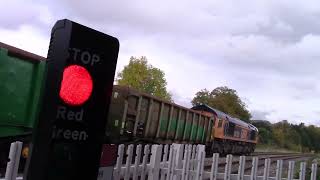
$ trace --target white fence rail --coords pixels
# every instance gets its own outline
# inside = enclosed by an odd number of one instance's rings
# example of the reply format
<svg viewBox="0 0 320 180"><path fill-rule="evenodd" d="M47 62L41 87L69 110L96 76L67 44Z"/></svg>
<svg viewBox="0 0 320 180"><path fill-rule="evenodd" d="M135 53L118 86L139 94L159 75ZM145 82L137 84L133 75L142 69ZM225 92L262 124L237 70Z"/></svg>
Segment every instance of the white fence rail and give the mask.
<svg viewBox="0 0 320 180"><path fill-rule="evenodd" d="M253 157L250 172L249 174L245 174L246 167L246 156L240 156L236 175L231 172L235 169L232 165L232 155L227 155L223 173L218 171L219 158L219 154L213 154L211 167L204 169L205 159L205 145L191 145L175 144L171 145L144 145L146 146L138 145L139 146L130 145L126 147L123 145L119 145L118 150L118 156L115 166L110 168L100 168L98 180L104 180L111 179L118 180L122 179L127 180L184 180L217 180L221 179L228 180L282 180L294 180L295 166L295 161L289 161L287 176L283 178L283 160L277 160L275 178L269 175L271 167L271 160L265 158L263 175L258 177L258 171L259 161L258 157ZM19 160L21 152L22 142L15 142L11 144L9 156L10 161L8 162L6 172L5 179L8 180L21 179L21 177L16 178L19 165ZM299 170L299 180L305 180L307 174L305 162L301 162ZM317 163L313 163L311 167L310 180L317 180ZM108 176L111 172L113 176ZM107 176L103 175L104 173L108 174Z"/></svg>
<svg viewBox="0 0 320 180"><path fill-rule="evenodd" d="M136 148L136 152L134 154L134 146L130 144L127 148L125 153L125 146L121 144L118 148L118 158L113 173L113 179L118 180L122 179L127 180L131 179L152 180L200 180L205 179L216 180L220 179L229 180L280 180L284 179L289 180L294 180L295 166L295 161L289 161L287 176L283 178L283 160L277 160L275 177L271 177L269 174L271 169L271 159L265 159L263 172L263 176L258 176L258 169L259 161L258 157L252 157L252 163L251 172L245 175L246 163L246 157L242 155L239 159L239 164L236 175L231 173L234 169L232 165L232 155L227 155L224 172L218 172L218 168L219 154L213 154L211 168L204 169L205 154L204 145L191 146L193 145L172 144L174 145L159 145L145 146L141 157L142 146L138 145ZM299 180L306 180L306 162L301 162L299 172ZM317 164L313 163L311 169L311 180L316 180L317 172ZM125 162L122 157L126 156Z"/></svg>

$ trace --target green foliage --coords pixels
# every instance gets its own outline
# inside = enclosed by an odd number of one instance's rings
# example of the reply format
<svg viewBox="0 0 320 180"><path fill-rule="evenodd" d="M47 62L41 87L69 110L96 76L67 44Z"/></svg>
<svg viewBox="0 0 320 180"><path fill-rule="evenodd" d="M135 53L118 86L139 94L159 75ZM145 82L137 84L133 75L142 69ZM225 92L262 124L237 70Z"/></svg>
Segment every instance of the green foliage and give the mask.
<svg viewBox="0 0 320 180"><path fill-rule="evenodd" d="M147 58L143 56L139 58L133 57L131 57L128 65L124 67L123 71L117 74L117 82L119 85L123 85L131 87L143 92L150 94L169 101L172 101L172 95L167 91L166 87L167 83L165 77L165 75L163 71L148 64Z"/></svg>
<svg viewBox="0 0 320 180"><path fill-rule="evenodd" d="M226 113L232 116L248 122L251 117L251 115L247 109L245 103L241 100L236 91L225 86L221 87L218 87L213 90L210 93L210 91L206 89L202 89L201 91L197 92L191 103L193 104L191 105L196 105L201 103L206 104L210 106Z"/></svg>
<svg viewBox="0 0 320 180"><path fill-rule="evenodd" d="M320 128L312 125L306 126L302 123L298 125L291 124L286 120L273 124L272 124L267 121L260 121L256 120L251 122L259 129L259 143L265 145L276 146L279 148L283 148L295 151L304 152L312 152L310 151L320 152L320 146L319 142L320 132Z"/></svg>
<svg viewBox="0 0 320 180"><path fill-rule="evenodd" d="M257 127L259 127L259 134L258 132L259 138L259 143L270 145L274 145L274 138L272 130L272 125L269 121L265 121L257 120L255 121L251 121L251 123L255 125Z"/></svg>
<svg viewBox="0 0 320 180"><path fill-rule="evenodd" d="M273 136L272 132L267 129L266 129L262 127L260 128L259 129L259 142L265 144L272 144L273 140Z"/></svg>

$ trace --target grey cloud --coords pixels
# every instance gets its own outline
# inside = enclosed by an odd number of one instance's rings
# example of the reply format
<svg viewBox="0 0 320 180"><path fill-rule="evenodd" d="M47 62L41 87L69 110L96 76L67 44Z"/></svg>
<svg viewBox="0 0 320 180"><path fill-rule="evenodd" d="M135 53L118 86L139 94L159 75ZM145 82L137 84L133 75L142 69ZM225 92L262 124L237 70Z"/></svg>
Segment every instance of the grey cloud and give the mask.
<svg viewBox="0 0 320 180"><path fill-rule="evenodd" d="M168 1L154 2L138 0L133 2L121 0L119 1L94 1L78 3L78 1L70 0L72 1L60 1L60 6L63 5L68 11L70 16L77 16L92 22L100 22L110 26L114 25L128 27L132 30L136 31L140 31L146 34L150 33L152 34L156 33L167 34L180 32L174 36L178 36L184 34L194 35L199 37L208 36L215 34L222 35L220 34L237 35L246 35L255 34L267 36L279 40L288 41L301 39L306 34L319 34L320 30L320 24L317 20L320 15L320 9L310 5L311 4L316 5L317 2L313 1L306 3L300 3L300 1L258 1L260 2L245 1L237 2L233 1L215 2L207 1L200 3L193 1Z"/></svg>
<svg viewBox="0 0 320 180"><path fill-rule="evenodd" d="M271 111L266 111L256 110L252 110L251 112L252 118L250 119L257 120L267 120L269 115L273 112Z"/></svg>
<svg viewBox="0 0 320 180"><path fill-rule="evenodd" d="M310 109L316 101L311 101L310 96L320 95L318 86L320 73L318 69L320 65L320 24L318 20L320 16L320 9L317 1L304 2L287 0L283 1L270 0L262 1L205 1L201 3L194 1L171 1L167 0L159 2L138 0L134 1L105 1L101 0L82 2L73 0L67 1L58 1L43 1L28 3L24 7L20 6L19 14L10 14L15 7L11 5L9 9L1 9L0 24L8 29L17 28L24 24L30 24L48 32L56 19L68 18L115 36L119 38L121 46L120 45L119 65L125 65L130 55L146 55L152 64L164 70L168 81L168 86L178 104L188 106L195 92L203 88L213 89L218 86L226 85L237 90L241 97L245 97L249 107L256 118L289 119L295 115L291 113L292 109L297 109L305 118L314 119ZM278 111L265 111L266 107L275 107ZM305 106L307 110L301 111Z"/></svg>
<svg viewBox="0 0 320 180"><path fill-rule="evenodd" d="M187 97L183 97L173 90L169 91L171 90L168 91L171 92L173 98L175 103L185 107L190 108L192 107L191 102L192 99Z"/></svg>
<svg viewBox="0 0 320 180"><path fill-rule="evenodd" d="M306 92L313 92L317 91L317 85L315 84L315 80L311 81L313 80L308 81L307 79L295 79L297 80L293 80L290 82L289 83L290 86L298 90L300 90Z"/></svg>
<svg viewBox="0 0 320 180"><path fill-rule="evenodd" d="M314 111L315 114L320 115L320 110L316 111Z"/></svg>
<svg viewBox="0 0 320 180"><path fill-rule="evenodd" d="M28 2L20 0L11 0L9 1L8 1L0 7L1 16L0 17L0 28L9 29L13 29L11 30L17 29L22 26L25 25L31 25L37 27L41 30L44 31L49 31L46 29L50 28L50 24L47 20L51 18L51 15L47 6L43 5L38 2L28 1Z"/></svg>
<svg viewBox="0 0 320 180"><path fill-rule="evenodd" d="M159 46L165 46L169 49L188 54L211 65L210 61L221 61L220 66L235 67L239 69L256 69L260 71L266 71L270 73L278 73L282 75L295 74L312 75L316 66L314 66L320 56L320 53L313 53L313 56L308 58L310 62L306 64L302 60L305 56L308 46L312 46L312 43L318 43L317 41L309 42L310 39L319 38L313 34L317 34L317 28L306 28L310 25L314 25L314 21L308 20L309 16L295 15L298 14L307 14L317 15L318 9L309 12L310 7L304 7L303 4L295 3L277 3L277 1L265 1L261 3L253 3L252 8L245 6L246 2L236 3L203 3L207 6L197 4L191 1L184 3L166 1L159 3L140 1L129 3L125 1L107 2L103 1L99 1L83 3L75 3L75 1L65 1L61 2L70 12L70 15L78 17L93 24L99 24L100 28L108 32L115 32L122 39L134 36L153 37ZM282 42L282 38L295 32L299 31L299 35L292 35L295 42ZM298 28L313 29L308 31L301 30ZM303 26L296 21L302 22L306 22ZM305 68L296 68L301 65Z"/></svg>

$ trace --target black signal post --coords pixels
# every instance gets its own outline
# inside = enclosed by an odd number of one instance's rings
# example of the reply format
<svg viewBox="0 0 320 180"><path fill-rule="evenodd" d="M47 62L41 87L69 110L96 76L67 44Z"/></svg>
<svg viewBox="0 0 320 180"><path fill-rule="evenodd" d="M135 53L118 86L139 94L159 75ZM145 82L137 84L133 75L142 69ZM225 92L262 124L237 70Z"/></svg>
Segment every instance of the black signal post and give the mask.
<svg viewBox="0 0 320 180"><path fill-rule="evenodd" d="M30 149L31 151L26 167L24 175L24 179L31 180L97 180L97 178L103 140L113 85L116 66L119 48L119 43L117 39L113 37L68 20L60 20L53 26L47 60L46 76L44 84L43 99L39 114L39 118Z"/></svg>

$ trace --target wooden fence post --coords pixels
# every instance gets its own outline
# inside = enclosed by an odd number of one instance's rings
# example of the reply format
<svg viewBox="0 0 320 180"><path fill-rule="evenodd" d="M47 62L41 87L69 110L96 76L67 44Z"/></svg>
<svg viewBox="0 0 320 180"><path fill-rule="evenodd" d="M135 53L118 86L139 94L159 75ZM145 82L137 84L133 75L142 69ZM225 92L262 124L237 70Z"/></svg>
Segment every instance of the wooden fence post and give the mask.
<svg viewBox="0 0 320 180"><path fill-rule="evenodd" d="M312 165L311 172L311 180L318 180L316 179L317 177L317 163L313 163Z"/></svg>
<svg viewBox="0 0 320 180"><path fill-rule="evenodd" d="M197 165L196 178L194 179L198 180L202 180L203 174L204 163L205 153L205 145L197 145L197 153L198 151L197 158Z"/></svg>
<svg viewBox="0 0 320 180"><path fill-rule="evenodd" d="M269 173L271 160L268 158L266 159L265 160L264 171L263 180L268 180L269 178Z"/></svg>
<svg viewBox="0 0 320 180"><path fill-rule="evenodd" d="M299 180L305 180L306 166L306 162L301 162L300 165Z"/></svg>
<svg viewBox="0 0 320 180"><path fill-rule="evenodd" d="M18 171L19 164L21 152L22 146L22 142L17 141L12 143L11 143L9 155L9 160L10 160L7 164L6 170L5 177L6 180L16 180L17 175Z"/></svg>
<svg viewBox="0 0 320 180"><path fill-rule="evenodd" d="M142 145L140 144L139 144L136 149L136 155L134 164L133 173L132 173L133 175L132 179L135 180L137 179L138 175L140 161Z"/></svg>
<svg viewBox="0 0 320 180"><path fill-rule="evenodd" d="M185 149L184 158L183 165L182 176L182 180L188 180L189 176L189 171L190 159L191 155L192 145L186 145Z"/></svg>
<svg viewBox="0 0 320 180"><path fill-rule="evenodd" d="M252 160L252 168L251 173L250 180L256 180L257 179L257 175L258 163L258 157L253 157Z"/></svg>
<svg viewBox="0 0 320 180"><path fill-rule="evenodd" d="M277 160L276 173L276 180L282 180L282 172L283 160Z"/></svg>
<svg viewBox="0 0 320 180"><path fill-rule="evenodd" d="M124 145L122 144L118 146L118 155L115 167L113 172L113 176L114 180L120 180L121 174L121 167L123 159Z"/></svg>
<svg viewBox="0 0 320 180"><path fill-rule="evenodd" d="M173 145L170 145L169 159L168 162L167 173L166 180L171 180L172 172L172 168L174 165L174 155L175 149L174 151Z"/></svg>
<svg viewBox="0 0 320 180"><path fill-rule="evenodd" d="M240 156L239 164L238 175L237 180L243 180L244 176L245 161L246 156L245 158L245 156Z"/></svg>
<svg viewBox="0 0 320 180"><path fill-rule="evenodd" d="M294 161L289 161L288 174L288 180L292 180L293 178L294 169L295 163Z"/></svg>
<svg viewBox="0 0 320 180"><path fill-rule="evenodd" d="M150 167L148 175L148 180L158 180L159 178L160 163L161 159L162 151L162 145L152 145L151 156L150 163Z"/></svg>
<svg viewBox="0 0 320 180"><path fill-rule="evenodd" d="M231 169L232 163L232 155L227 155L225 169L224 180L230 180Z"/></svg>
<svg viewBox="0 0 320 180"><path fill-rule="evenodd" d="M164 180L167 173L167 168L166 170L168 162L169 149L168 151L169 146L170 145L166 144L164 146L164 153L162 159L162 169L160 169L160 175L161 173L160 178L160 180Z"/></svg>
<svg viewBox="0 0 320 180"><path fill-rule="evenodd" d="M127 155L125 169L124 174L125 172L124 176L124 180L129 180L131 172L130 169L131 171L131 167L133 152L133 145L131 145L133 144L129 145L127 151Z"/></svg>
<svg viewBox="0 0 320 180"><path fill-rule="evenodd" d="M190 162L189 178L189 180L194 180L194 178L195 174L194 176L195 167L196 159L195 161L196 157L196 145L192 145L192 150Z"/></svg>
<svg viewBox="0 0 320 180"><path fill-rule="evenodd" d="M147 170L148 170L147 164L148 160L148 158L150 151L150 145L145 145L144 148L144 153L142 165L141 176L141 180L145 180Z"/></svg>
<svg viewBox="0 0 320 180"><path fill-rule="evenodd" d="M218 153L214 153L213 156L212 163L211 167L210 180L215 180L217 179L218 167L219 155Z"/></svg>
<svg viewBox="0 0 320 180"><path fill-rule="evenodd" d="M184 144L173 144L173 147L176 152L175 161L175 169L182 169L183 162L182 161L184 149ZM180 180L181 178L181 174L175 174L173 177L174 180Z"/></svg>

